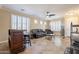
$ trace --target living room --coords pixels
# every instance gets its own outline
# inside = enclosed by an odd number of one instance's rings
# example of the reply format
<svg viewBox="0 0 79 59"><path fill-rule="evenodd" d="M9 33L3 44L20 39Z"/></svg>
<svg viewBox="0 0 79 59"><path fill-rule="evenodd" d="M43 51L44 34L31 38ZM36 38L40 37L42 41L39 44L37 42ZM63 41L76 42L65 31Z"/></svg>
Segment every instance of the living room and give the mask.
<svg viewBox="0 0 79 59"><path fill-rule="evenodd" d="M71 32L71 23L74 24L78 25L79 24L79 20L77 19L79 19L78 15L79 17L79 12L78 5L79 7L78 3L77 5L71 4L72 5L66 4L59 4L61 5L57 4L22 4L24 5L18 4L9 4L11 5L5 4L1 4L3 5L0 5L0 33L0 53L4 54L6 53L8 54L12 52L12 53L16 53L14 52L21 54L51 54L49 53L54 54L64 54L67 47L70 47ZM24 41L23 40L20 39L14 40L14 36L15 35L11 34L15 32L13 31L15 31L19 32L20 30L22 35L25 31L25 34L28 34L23 36L25 37L27 36L29 40L28 40L29 42L25 42L26 43L24 44L23 43ZM15 47L15 45L17 45L18 50L20 47L18 47L18 44L17 44L19 40L23 41L21 44L26 45L25 46L23 49L20 49L21 50L23 51L21 52L14 51L14 49L17 50L13 47ZM77 31L78 31L78 28L74 29L72 30ZM10 42L14 42L15 40L16 44ZM21 34L20 38L23 37ZM17 37L17 38L19 37L19 33ZM13 35L12 37L10 36ZM10 45L12 44L13 46ZM9 33L10 31L10 35ZM25 39L26 41L26 38ZM30 46L29 44L30 43Z"/></svg>

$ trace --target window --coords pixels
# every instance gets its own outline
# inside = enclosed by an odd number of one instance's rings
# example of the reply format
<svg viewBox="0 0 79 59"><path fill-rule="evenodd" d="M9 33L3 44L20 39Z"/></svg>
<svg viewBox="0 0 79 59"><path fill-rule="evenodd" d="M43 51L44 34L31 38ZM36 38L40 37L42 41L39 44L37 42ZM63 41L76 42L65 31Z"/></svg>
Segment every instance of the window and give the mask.
<svg viewBox="0 0 79 59"><path fill-rule="evenodd" d="M16 25L17 21L16 18L17 20L17 16L13 15L12 14L11 21L11 27L12 29L16 29Z"/></svg>
<svg viewBox="0 0 79 59"><path fill-rule="evenodd" d="M28 20L26 17L14 15L11 15L11 29L15 29L22 30L26 30L28 26L28 22L27 24Z"/></svg>
<svg viewBox="0 0 79 59"><path fill-rule="evenodd" d="M24 17L23 16L22 27L24 29L25 29L27 28L26 24L27 26L26 18Z"/></svg>
<svg viewBox="0 0 79 59"><path fill-rule="evenodd" d="M17 28L20 29L21 29L22 25L22 19L19 15L18 17L17 22Z"/></svg>
<svg viewBox="0 0 79 59"><path fill-rule="evenodd" d="M61 21L55 21L50 23L51 29L51 30L56 31L61 31Z"/></svg>

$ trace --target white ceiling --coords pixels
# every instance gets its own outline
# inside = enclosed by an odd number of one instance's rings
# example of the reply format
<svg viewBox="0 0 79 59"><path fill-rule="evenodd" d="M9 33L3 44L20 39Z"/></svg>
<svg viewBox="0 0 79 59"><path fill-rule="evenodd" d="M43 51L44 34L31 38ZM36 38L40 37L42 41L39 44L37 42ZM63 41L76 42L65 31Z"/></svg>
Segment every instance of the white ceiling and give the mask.
<svg viewBox="0 0 79 59"><path fill-rule="evenodd" d="M64 16L64 15L67 11L75 8L79 8L79 5L77 4L5 4L7 5L2 5L5 7L10 9L19 11L23 13L25 13L31 15L36 16L42 19L45 19L46 17L46 12L48 11L52 13L56 14L56 16L53 16L52 19L56 19ZM24 11L21 11L21 9L24 9Z"/></svg>

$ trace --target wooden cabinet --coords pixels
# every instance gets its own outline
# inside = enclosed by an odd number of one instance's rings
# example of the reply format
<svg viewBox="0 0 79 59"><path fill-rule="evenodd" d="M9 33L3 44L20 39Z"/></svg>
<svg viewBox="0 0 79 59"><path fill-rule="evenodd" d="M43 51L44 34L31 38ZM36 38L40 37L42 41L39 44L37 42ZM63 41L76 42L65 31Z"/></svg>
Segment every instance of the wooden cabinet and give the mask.
<svg viewBox="0 0 79 59"><path fill-rule="evenodd" d="M24 51L24 42L23 35L23 31L21 30L9 30L9 46L11 53L18 53Z"/></svg>

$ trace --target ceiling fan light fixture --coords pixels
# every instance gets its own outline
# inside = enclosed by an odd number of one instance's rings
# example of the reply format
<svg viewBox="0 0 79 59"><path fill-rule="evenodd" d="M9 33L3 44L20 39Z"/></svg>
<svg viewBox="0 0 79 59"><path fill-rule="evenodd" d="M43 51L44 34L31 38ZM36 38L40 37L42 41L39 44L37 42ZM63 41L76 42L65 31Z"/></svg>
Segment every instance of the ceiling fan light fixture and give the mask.
<svg viewBox="0 0 79 59"><path fill-rule="evenodd" d="M46 16L51 17L57 15L52 13L51 13L47 11L46 14Z"/></svg>

